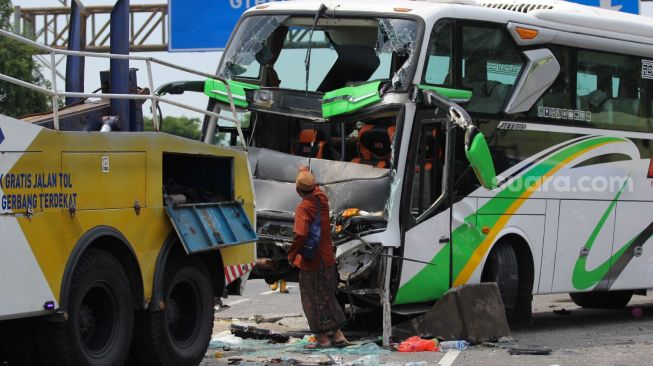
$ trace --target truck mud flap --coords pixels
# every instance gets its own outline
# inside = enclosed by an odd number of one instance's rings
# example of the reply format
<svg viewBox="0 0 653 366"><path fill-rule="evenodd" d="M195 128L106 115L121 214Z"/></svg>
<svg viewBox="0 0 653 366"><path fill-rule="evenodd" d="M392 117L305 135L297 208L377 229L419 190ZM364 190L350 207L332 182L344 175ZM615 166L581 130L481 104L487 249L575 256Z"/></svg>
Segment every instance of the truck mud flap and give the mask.
<svg viewBox="0 0 653 366"><path fill-rule="evenodd" d="M253 242L257 241L257 235L241 204L237 202L225 202L223 203L209 203L185 204L170 206L166 206L166 211L185 249L188 254L209 251L224 247Z"/></svg>

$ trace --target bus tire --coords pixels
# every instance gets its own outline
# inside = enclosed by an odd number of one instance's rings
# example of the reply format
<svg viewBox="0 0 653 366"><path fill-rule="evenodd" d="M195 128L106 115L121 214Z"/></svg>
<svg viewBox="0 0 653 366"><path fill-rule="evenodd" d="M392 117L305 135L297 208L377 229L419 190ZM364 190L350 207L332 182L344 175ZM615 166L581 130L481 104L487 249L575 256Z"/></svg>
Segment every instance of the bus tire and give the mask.
<svg viewBox="0 0 653 366"><path fill-rule="evenodd" d="M60 323L43 322L43 330L40 335L39 346L42 363L57 365L122 365L128 357L134 319L133 299L129 280L119 261L107 251L96 249L89 249L80 260L72 276L68 301L68 320Z"/></svg>
<svg viewBox="0 0 653 366"><path fill-rule="evenodd" d="M629 302L633 295L633 290L621 290L619 291L600 291L594 292L572 293L569 294L572 300L577 305L586 308L603 308L616 309L625 307Z"/></svg>
<svg viewBox="0 0 653 366"><path fill-rule="evenodd" d="M132 356L141 365L160 365L173 366L198 365L204 357L213 331L214 311L214 294L209 272L204 262L196 258L183 257L172 261L166 265L163 289L164 309L160 311L147 311L138 313L134 341L132 347Z"/></svg>
<svg viewBox="0 0 653 366"><path fill-rule="evenodd" d="M498 246L493 249L488 258L482 276L481 282L496 282L503 302L508 321L511 321L515 316L519 286L519 270L517 256L512 246L504 244Z"/></svg>

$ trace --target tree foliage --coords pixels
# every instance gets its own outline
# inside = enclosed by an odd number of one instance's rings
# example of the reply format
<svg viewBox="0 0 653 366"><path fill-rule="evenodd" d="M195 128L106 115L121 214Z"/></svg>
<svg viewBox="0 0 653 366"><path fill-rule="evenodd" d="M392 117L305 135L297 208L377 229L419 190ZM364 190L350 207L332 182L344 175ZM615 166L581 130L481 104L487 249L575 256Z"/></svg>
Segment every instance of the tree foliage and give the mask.
<svg viewBox="0 0 653 366"><path fill-rule="evenodd" d="M191 118L183 116L179 117L166 116L163 120L162 125L162 131L171 134L196 140L198 140L200 136L200 127L201 123L199 118ZM147 117L144 119L145 131L153 131L153 122L151 118Z"/></svg>
<svg viewBox="0 0 653 366"><path fill-rule="evenodd" d="M13 40L0 36L0 73L37 85L47 85L33 56L36 54L36 50ZM17 116L46 111L49 107L49 100L46 95L5 81L0 81L0 114L12 116ZM10 0L0 0L0 28L11 31L11 25L9 20L12 15L12 4Z"/></svg>

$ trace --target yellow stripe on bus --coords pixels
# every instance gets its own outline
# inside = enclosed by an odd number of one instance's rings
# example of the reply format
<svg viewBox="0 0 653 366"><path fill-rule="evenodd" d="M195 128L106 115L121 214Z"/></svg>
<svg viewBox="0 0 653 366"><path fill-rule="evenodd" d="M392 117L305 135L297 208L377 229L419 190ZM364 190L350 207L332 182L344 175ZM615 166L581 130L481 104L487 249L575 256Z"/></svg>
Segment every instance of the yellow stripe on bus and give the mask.
<svg viewBox="0 0 653 366"><path fill-rule="evenodd" d="M517 199L514 202L499 219L488 234L485 239L474 251L471 257L454 281L454 286L459 286L467 283L476 269L479 265L498 235L507 224L511 217L521 206L545 181L556 173L565 166L578 157L592 150L610 143L614 143L617 141L607 141L584 149L570 156L562 161L542 177L542 179L538 179L534 185L530 187Z"/></svg>

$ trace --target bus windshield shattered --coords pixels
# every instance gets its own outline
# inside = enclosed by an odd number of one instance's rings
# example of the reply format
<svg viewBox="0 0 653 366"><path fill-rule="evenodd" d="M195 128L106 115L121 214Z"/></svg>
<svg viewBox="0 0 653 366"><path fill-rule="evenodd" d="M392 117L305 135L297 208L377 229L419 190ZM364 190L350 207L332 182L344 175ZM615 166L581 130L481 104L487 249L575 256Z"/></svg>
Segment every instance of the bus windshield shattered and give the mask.
<svg viewBox="0 0 653 366"><path fill-rule="evenodd" d="M300 165L310 166L319 184L330 200L335 243L349 235L384 231L387 218L386 205L393 179L393 153L397 117L404 103L408 102L408 92L415 71L417 39L417 21L406 18L354 18L334 17L328 12L324 14L297 16L280 15L248 16L243 19L224 54L218 72L219 77L228 82L241 121L242 137L237 134L233 123L219 120L215 139L234 146L247 145L257 197L257 229L259 236L258 255L268 259L269 267L259 264L259 270L270 269L271 276L283 276L288 270L285 251L292 240L293 212L300 200L294 189L294 180ZM215 85L206 87L204 92L213 98L209 108L231 116L223 82L215 81Z"/></svg>
<svg viewBox="0 0 653 366"><path fill-rule="evenodd" d="M310 17L278 16L250 16L243 20L224 55L218 75L225 79L241 79L261 82L261 86L327 92L352 84L373 80L391 80L394 87L406 86L412 66L416 40L416 22L412 20L383 18L362 19L322 17L316 22ZM307 60L311 61L307 86L304 72Z"/></svg>

